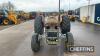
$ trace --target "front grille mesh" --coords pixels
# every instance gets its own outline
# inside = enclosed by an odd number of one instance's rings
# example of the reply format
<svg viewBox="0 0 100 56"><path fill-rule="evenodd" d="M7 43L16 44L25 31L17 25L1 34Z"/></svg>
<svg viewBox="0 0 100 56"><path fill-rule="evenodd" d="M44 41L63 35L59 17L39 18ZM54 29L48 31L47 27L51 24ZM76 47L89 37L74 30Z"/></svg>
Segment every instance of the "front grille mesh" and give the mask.
<svg viewBox="0 0 100 56"><path fill-rule="evenodd" d="M47 32L47 37L57 37L58 33L57 35L57 32Z"/></svg>

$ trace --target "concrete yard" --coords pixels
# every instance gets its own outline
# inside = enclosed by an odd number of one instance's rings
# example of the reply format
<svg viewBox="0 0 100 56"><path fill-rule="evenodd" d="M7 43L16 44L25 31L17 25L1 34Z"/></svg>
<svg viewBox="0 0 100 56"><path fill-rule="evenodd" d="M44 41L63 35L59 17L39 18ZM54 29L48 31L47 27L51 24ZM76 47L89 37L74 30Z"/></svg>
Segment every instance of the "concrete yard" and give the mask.
<svg viewBox="0 0 100 56"><path fill-rule="evenodd" d="M89 24L87 24L79 22L75 21L77 22L71 22L71 31L74 37L76 47L77 46L95 46L94 49L95 47L95 51L91 53L82 52L84 53L78 52L80 53L76 52L72 53L65 52L65 53L61 51L61 48L54 46L55 47L50 46L44 47L39 51L41 52L36 53L32 52L31 47L31 39L32 35L34 32L34 20L29 20L31 21L27 21L18 25L13 26L2 30L0 30L0 56L99 56L100 54L99 52L100 50L100 26Z"/></svg>

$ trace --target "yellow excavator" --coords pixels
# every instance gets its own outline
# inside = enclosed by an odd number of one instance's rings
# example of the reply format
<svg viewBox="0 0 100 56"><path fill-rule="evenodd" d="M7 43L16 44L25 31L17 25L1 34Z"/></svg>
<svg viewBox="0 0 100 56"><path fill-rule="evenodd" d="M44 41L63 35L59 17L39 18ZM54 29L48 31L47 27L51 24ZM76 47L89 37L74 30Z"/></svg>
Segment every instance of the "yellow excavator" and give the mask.
<svg viewBox="0 0 100 56"><path fill-rule="evenodd" d="M15 24L19 24L20 23L20 19L17 19L17 15L13 12L15 11L7 11L6 15L4 12L4 14L1 19L2 19L2 24L6 25Z"/></svg>

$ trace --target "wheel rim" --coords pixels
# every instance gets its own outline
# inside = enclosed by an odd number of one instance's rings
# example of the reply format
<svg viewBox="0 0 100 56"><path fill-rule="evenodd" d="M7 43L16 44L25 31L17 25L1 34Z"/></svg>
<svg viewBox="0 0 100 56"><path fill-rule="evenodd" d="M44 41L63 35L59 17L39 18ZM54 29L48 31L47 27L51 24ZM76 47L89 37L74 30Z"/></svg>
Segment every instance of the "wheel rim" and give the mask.
<svg viewBox="0 0 100 56"><path fill-rule="evenodd" d="M3 23L7 25L9 21L8 20L4 20Z"/></svg>

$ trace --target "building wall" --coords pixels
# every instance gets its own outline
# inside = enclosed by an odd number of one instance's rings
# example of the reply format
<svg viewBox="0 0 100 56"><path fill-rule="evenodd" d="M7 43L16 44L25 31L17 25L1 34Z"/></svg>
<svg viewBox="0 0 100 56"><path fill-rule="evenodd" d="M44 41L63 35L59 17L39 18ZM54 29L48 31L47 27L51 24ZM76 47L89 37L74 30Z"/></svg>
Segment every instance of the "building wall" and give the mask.
<svg viewBox="0 0 100 56"><path fill-rule="evenodd" d="M85 6L83 7L81 7L80 10L80 20L84 19L83 18L83 17L87 17L88 13L86 12L88 12L88 8Z"/></svg>
<svg viewBox="0 0 100 56"><path fill-rule="evenodd" d="M95 11L95 5L90 5L89 8L89 14L88 11L88 6L81 7L80 10L80 20L83 20L83 16L84 17L88 18L88 14L90 16L88 20L88 22L93 23L94 23L94 19Z"/></svg>
<svg viewBox="0 0 100 56"><path fill-rule="evenodd" d="M96 4L95 7L95 15L94 22L98 24L100 24L100 4Z"/></svg>
<svg viewBox="0 0 100 56"><path fill-rule="evenodd" d="M77 20L80 20L80 8L76 9L75 10L75 15L78 17Z"/></svg>
<svg viewBox="0 0 100 56"><path fill-rule="evenodd" d="M89 20L90 18L89 22L91 23L94 23L95 13L95 5L91 5L89 10L90 12L89 16L90 14L90 16Z"/></svg>

